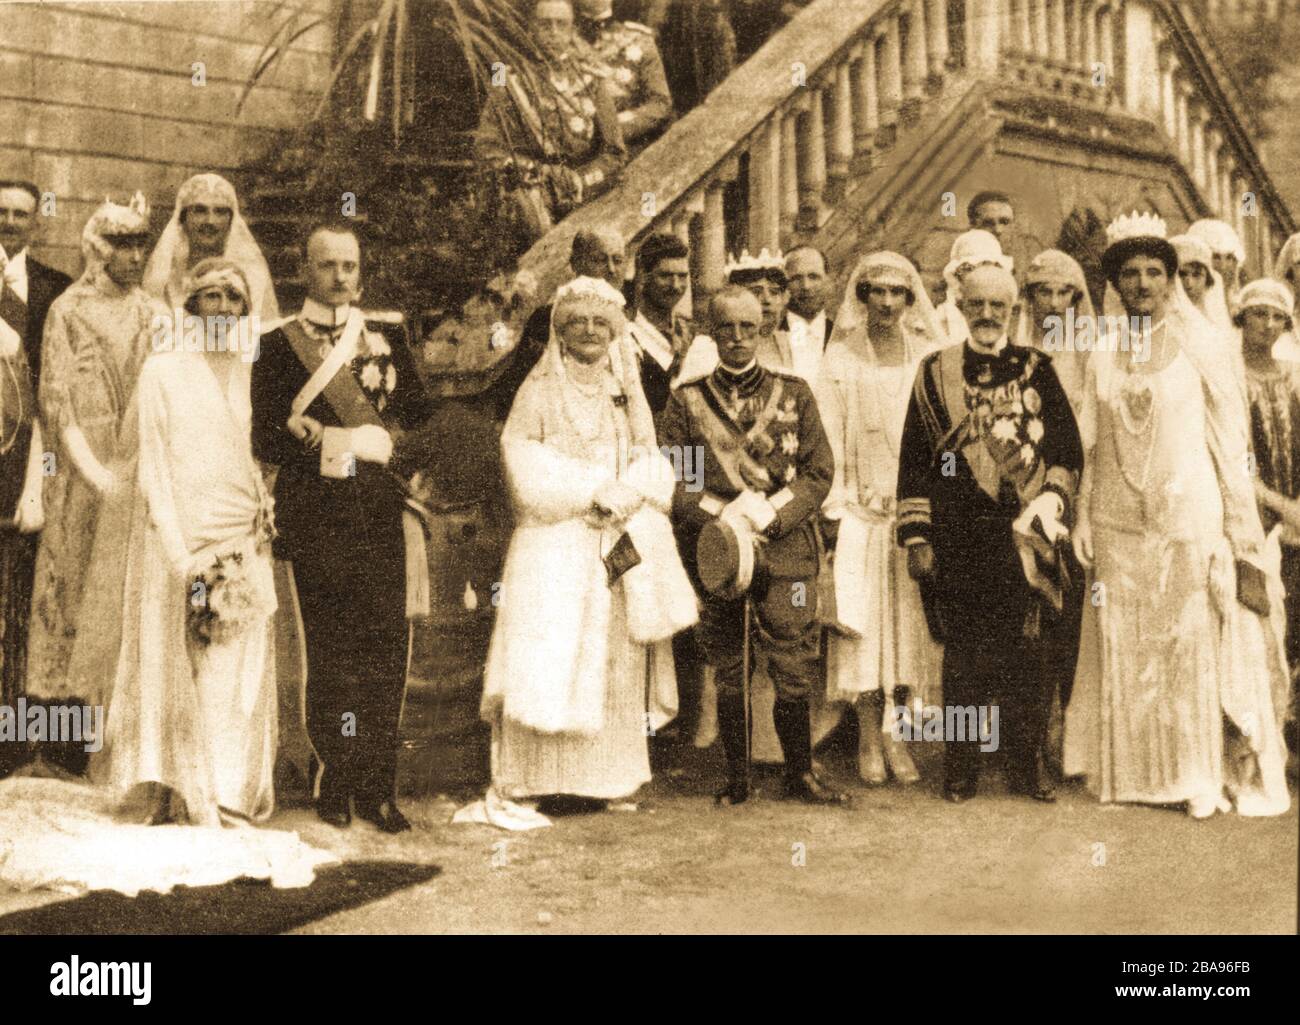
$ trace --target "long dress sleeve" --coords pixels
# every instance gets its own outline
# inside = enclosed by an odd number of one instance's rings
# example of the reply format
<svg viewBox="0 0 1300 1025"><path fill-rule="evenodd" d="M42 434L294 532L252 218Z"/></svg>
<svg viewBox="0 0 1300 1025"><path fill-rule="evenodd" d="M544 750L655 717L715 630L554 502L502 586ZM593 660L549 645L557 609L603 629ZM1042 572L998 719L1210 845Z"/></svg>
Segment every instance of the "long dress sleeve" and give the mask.
<svg viewBox="0 0 1300 1025"><path fill-rule="evenodd" d="M849 495L846 483L846 448L845 439L846 411L840 380L844 373L840 349L836 348L826 351L814 390L814 394L834 463L834 469L831 486L823 506L823 514L827 519L839 520L854 497Z"/></svg>
<svg viewBox="0 0 1300 1025"><path fill-rule="evenodd" d="M146 365L138 386L139 422L139 444L138 483L144 498L150 522L157 531L168 560L179 573L185 570L189 556L189 550L180 523L167 451L168 417L165 395L154 365Z"/></svg>
<svg viewBox="0 0 1300 1025"><path fill-rule="evenodd" d="M594 463L571 458L546 443L544 427L545 386L534 376L521 387L502 434L501 445L507 480L521 521L528 520L539 523L555 523L584 516L590 509L599 485L614 476Z"/></svg>
<svg viewBox="0 0 1300 1025"><path fill-rule="evenodd" d="M75 360L65 313L65 303L56 300L48 311L41 348L41 372L38 388L38 401L42 418L51 439L60 435L73 420L70 392Z"/></svg>

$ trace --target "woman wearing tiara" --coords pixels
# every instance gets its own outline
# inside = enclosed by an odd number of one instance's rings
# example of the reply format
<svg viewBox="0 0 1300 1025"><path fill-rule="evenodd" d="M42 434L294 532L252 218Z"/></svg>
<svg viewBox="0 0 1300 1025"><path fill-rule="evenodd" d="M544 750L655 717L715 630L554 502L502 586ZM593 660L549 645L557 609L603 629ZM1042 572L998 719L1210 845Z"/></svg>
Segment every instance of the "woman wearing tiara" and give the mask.
<svg viewBox="0 0 1300 1025"><path fill-rule="evenodd" d="M923 355L944 343L939 325L915 267L905 258L889 251L864 256L851 275L816 387L817 404L835 457L835 476L823 508L825 532L837 545L832 569L838 619L827 640L827 700L855 703L859 719L859 776L870 785L884 784L889 773L901 784L915 783L919 777L905 745L891 727L898 718L894 708L907 709L909 691L923 698L937 698L942 653L928 632L917 583L908 576L906 551L895 544L897 513L895 496L901 436L916 369Z"/></svg>
<svg viewBox="0 0 1300 1025"><path fill-rule="evenodd" d="M277 727L271 618L276 606L270 558L271 508L250 444L248 379L241 362L254 354L248 282L237 263L213 257L193 266L185 283L185 336L155 334L155 351L145 360L118 444L136 459L118 468L121 485L92 532L86 591L70 662L80 678L100 677L111 693L103 750L90 759L90 774L96 785L28 777L0 782L1 883L23 889L166 891L178 885L207 886L242 877L268 879L276 887L308 886L317 867L337 859L302 843L294 833L253 828L274 810L272 779Z"/></svg>
<svg viewBox="0 0 1300 1025"><path fill-rule="evenodd" d="M1086 458L1073 542L1081 563L1092 568L1091 604L1096 607L1095 643L1084 648L1066 726L1066 771L1082 773L1103 802L1181 804L1196 819L1233 808L1243 815L1279 815L1289 807L1275 695L1284 689L1285 663L1268 611L1281 597L1277 578L1264 571L1264 540L1248 467L1248 419L1231 360L1229 339L1190 302L1177 277L1178 259L1158 216L1134 214L1112 223L1102 265L1108 281L1107 323L1144 324L1140 333L1102 339L1089 360L1080 423Z"/></svg>
<svg viewBox="0 0 1300 1025"><path fill-rule="evenodd" d="M623 296L600 279L578 277L555 295L548 349L518 392L502 437L502 453L517 518L504 569L498 615L487 662L482 714L492 727L492 787L486 802L486 821L545 824L510 802L519 798L545 798L538 811L594 810L610 800L630 797L651 777L646 736L676 715L676 695L670 637L696 620L695 596L677 553L668 519L674 484L672 467L657 449L652 418L639 382L636 357L624 335Z"/></svg>

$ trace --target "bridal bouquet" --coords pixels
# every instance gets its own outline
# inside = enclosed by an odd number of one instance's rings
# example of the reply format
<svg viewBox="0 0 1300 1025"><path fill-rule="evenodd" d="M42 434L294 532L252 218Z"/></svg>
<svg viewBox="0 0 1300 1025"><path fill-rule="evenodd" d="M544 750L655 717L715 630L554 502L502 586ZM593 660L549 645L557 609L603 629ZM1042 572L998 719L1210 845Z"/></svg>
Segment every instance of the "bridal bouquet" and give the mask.
<svg viewBox="0 0 1300 1025"><path fill-rule="evenodd" d="M264 559L258 558L252 551L236 550L218 557L205 569L194 574L191 581L187 623L191 637L201 646L224 643L234 639L251 627L266 620L276 609L274 586Z"/></svg>

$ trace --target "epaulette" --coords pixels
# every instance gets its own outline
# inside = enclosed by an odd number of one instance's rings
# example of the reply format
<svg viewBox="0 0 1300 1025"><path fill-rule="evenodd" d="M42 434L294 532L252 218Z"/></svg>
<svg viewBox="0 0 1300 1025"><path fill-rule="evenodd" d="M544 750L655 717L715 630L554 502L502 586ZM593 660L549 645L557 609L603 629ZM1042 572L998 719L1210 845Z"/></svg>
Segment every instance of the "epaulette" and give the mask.
<svg viewBox="0 0 1300 1025"><path fill-rule="evenodd" d="M653 36L655 32L649 26L633 21L623 21L622 25L637 32L648 35Z"/></svg>
<svg viewBox="0 0 1300 1025"><path fill-rule="evenodd" d="M806 379L799 375L783 368L766 368L773 377L779 378L786 382L797 382L806 386L811 387Z"/></svg>
<svg viewBox="0 0 1300 1025"><path fill-rule="evenodd" d="M405 323L405 316L401 311L393 310L361 310L362 316L366 322L394 325L401 325Z"/></svg>

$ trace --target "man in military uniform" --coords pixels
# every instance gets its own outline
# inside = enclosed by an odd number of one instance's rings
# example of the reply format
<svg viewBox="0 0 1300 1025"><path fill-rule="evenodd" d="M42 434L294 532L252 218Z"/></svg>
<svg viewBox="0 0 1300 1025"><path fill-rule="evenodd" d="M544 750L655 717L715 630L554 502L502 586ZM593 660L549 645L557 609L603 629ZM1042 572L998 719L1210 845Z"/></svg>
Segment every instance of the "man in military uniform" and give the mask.
<svg viewBox="0 0 1300 1025"><path fill-rule="evenodd" d="M672 102L663 65L653 31L640 23L613 19L611 0L576 0L577 26L579 33L609 70L606 87L613 100L625 144L630 148L642 149L668 124L672 115Z"/></svg>
<svg viewBox="0 0 1300 1025"><path fill-rule="evenodd" d="M672 509L686 566L703 598L699 636L708 662L715 670L718 692L718 722L727 761L727 782L718 803L737 804L748 799L746 713L744 690L746 615L752 605L751 644L764 655L777 692L772 716L786 765L785 797L817 804L845 804L848 798L813 772L808 693L820 681L816 588L819 554L815 523L833 477L833 457L810 387L798 377L762 367L755 354L762 313L758 300L744 287L727 286L713 297L711 315L720 363L703 377L682 381L665 410L660 441L671 450L702 454L701 488L679 480ZM737 539L742 564L756 547L758 568L747 587L743 578L708 594L696 546L703 531L728 532Z"/></svg>
<svg viewBox="0 0 1300 1025"><path fill-rule="evenodd" d="M910 576L928 585L930 607L942 624L945 642L942 671L945 722L961 723L961 736L946 736L944 796L957 804L976 795L981 740L994 740L991 701L998 699L1001 738L1013 792L1050 803L1056 796L1042 759L1055 675L1045 669L1043 634L1051 635L1050 617L1062 612L1068 573L1062 574L1062 550L1084 456L1079 431L1066 394L1046 353L1009 343L1006 330L1019 288L1009 270L989 264L975 268L963 280L959 308L968 323L969 338L925 356L918 369L902 433L897 487L899 544L906 546ZM964 722L953 709L970 709Z"/></svg>
<svg viewBox="0 0 1300 1025"><path fill-rule="evenodd" d="M292 562L303 624L308 670L306 697L307 729L322 770L316 781L318 816L340 829L350 824L352 799L358 816L393 834L411 828L395 802L399 721L404 697L409 642L408 617L427 611L427 584L421 584L420 565L427 558L403 483L419 469L421 438L415 433L432 412L400 326L371 321L354 305L360 291L360 246L352 225L343 222L314 225L305 246L308 293L301 312L262 338L251 381L252 447L256 457L279 468L274 494L277 526L276 555Z"/></svg>

